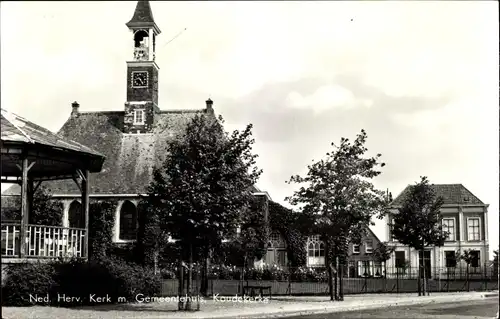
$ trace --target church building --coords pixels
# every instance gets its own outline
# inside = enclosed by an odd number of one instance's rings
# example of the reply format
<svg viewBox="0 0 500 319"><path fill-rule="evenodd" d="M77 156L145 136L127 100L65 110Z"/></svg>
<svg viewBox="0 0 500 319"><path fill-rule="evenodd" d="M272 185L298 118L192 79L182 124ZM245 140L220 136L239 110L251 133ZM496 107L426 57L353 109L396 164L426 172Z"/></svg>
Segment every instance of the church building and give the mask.
<svg viewBox="0 0 500 319"><path fill-rule="evenodd" d="M122 111L103 111L91 112L82 110L77 102L72 103L69 117L58 133L61 137L73 140L89 147L106 156L102 172L90 175L90 199L114 199L118 201L115 214L114 242L125 243L135 241L137 229L137 205L140 199L140 195L144 195L152 177L153 169L163 164L169 142L184 129L191 119L197 114L204 113L210 116L214 116L213 102L209 99L203 104L203 108L188 110L161 109L158 104L160 68L155 61L156 47L156 38L162 33L154 20L149 1L138 1L133 17L126 25L133 36L130 61L127 61L127 78L123 79L126 85L126 100ZM54 198L63 202L63 226L79 228L84 227L84 217L81 213L80 190L72 180L59 180L42 183L52 191ZM254 188L252 193L266 201L270 199L267 193ZM19 194L19 187L16 185L6 190L5 195Z"/></svg>

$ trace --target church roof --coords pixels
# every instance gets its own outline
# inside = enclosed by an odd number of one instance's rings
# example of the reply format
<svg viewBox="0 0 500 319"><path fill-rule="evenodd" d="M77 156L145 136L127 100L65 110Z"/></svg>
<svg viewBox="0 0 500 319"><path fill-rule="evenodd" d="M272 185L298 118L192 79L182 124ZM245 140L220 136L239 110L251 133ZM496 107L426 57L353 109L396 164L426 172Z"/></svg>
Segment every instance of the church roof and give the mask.
<svg viewBox="0 0 500 319"><path fill-rule="evenodd" d="M184 130L190 120L197 114L204 112L204 109L196 110L161 111L155 115L155 120L151 134L123 134L124 111L94 112L81 112L76 116L70 117L60 130L58 134L89 146L104 154L106 158L101 172L96 174L90 174L90 194L144 194L151 180L154 167L162 165L165 159L167 146L176 136ZM42 184L50 189L53 194L74 194L80 196L80 192L73 180L59 180L57 181L47 181ZM19 194L18 185L14 185L5 191L5 194Z"/></svg>
<svg viewBox="0 0 500 319"><path fill-rule="evenodd" d="M134 13L134 14L130 21L125 25L130 28L137 27L147 27L151 26L156 28L159 34L159 30L154 20L153 15L149 1L138 0Z"/></svg>
<svg viewBox="0 0 500 319"><path fill-rule="evenodd" d="M473 194L466 188L461 184L431 184L430 186L432 187L437 197L442 197L444 201L444 204L454 204L458 205L469 204L473 204L484 205L484 203ZM406 195L410 188L410 185L409 185L393 200L392 205L396 206L400 206L403 202Z"/></svg>

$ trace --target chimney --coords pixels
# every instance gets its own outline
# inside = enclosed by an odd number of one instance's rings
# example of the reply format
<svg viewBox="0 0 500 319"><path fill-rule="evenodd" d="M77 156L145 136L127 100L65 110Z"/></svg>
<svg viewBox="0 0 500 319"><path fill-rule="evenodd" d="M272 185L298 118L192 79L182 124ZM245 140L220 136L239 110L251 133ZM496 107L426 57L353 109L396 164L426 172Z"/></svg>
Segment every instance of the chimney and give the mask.
<svg viewBox="0 0 500 319"><path fill-rule="evenodd" d="M72 117L76 117L78 115L79 111L79 106L78 101L77 103L76 101L71 104L72 106L71 118Z"/></svg>
<svg viewBox="0 0 500 319"><path fill-rule="evenodd" d="M207 112L213 113L213 101L209 98L206 102L206 108Z"/></svg>

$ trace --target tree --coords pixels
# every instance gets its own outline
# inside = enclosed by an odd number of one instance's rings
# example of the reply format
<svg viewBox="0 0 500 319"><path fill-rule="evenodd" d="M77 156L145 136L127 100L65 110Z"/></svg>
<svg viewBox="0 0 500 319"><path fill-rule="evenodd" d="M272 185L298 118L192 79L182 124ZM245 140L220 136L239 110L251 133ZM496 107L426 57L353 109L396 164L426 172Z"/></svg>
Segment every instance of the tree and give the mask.
<svg viewBox="0 0 500 319"><path fill-rule="evenodd" d="M334 150L326 154L326 158L308 166L308 174L304 177L297 175L291 177L289 183L305 184L289 198L285 199L293 205L299 205L299 212L314 219L314 231L319 234L326 247L326 264L328 268L330 288L330 300L339 299L332 285L333 273L332 266L336 264L336 256L343 260L347 255L348 241L359 242L364 232L365 227L371 224L371 217L375 215L382 217L386 203L384 192L376 190L371 180L382 172L376 170L378 166L382 167L386 164L379 162L380 154L373 157L364 157L367 150L365 143L368 135L362 129L352 144L346 138L342 138L339 147L332 143Z"/></svg>
<svg viewBox="0 0 500 319"><path fill-rule="evenodd" d="M218 249L216 253L219 260L222 259L223 263L236 266L241 267L242 271L240 278L241 289L243 289L244 271L250 262L261 259L265 255L269 232L268 224L265 218L265 198L253 197L250 202L250 206L246 213L242 215L239 231L235 231L233 235L225 245Z"/></svg>
<svg viewBox="0 0 500 319"><path fill-rule="evenodd" d="M384 269L384 285L385 287L387 275L387 267L386 263L391 257L391 256L395 249L394 247L390 247L386 242L382 242L374 249L373 254L374 260L380 263L383 263ZM384 292L386 288L384 287Z"/></svg>
<svg viewBox="0 0 500 319"><path fill-rule="evenodd" d="M275 202L269 201L269 223L271 228L283 235L287 248L287 258L289 267L299 267L305 265L307 258L306 245L303 244L307 241L307 237L312 229L315 221L304 215L287 208Z"/></svg>
<svg viewBox="0 0 500 319"><path fill-rule="evenodd" d="M150 202L143 198L138 205L139 221L139 225L137 235L137 242L135 247L135 254L138 258L138 262L143 265L152 266L155 274L158 272L158 267L160 251L168 244L168 235L160 228L160 218L161 212L158 208L162 206L154 202L158 198L153 197Z"/></svg>
<svg viewBox="0 0 500 319"><path fill-rule="evenodd" d="M169 144L168 152L163 166L154 170L153 180L148 189L148 202L158 210L161 229L178 241L184 251L188 250L188 295L191 294L190 284L192 279L193 257L201 250L206 260L210 255L210 251L221 246L223 238L229 238L242 220L243 213L247 210L252 196L251 188L255 183L262 172L255 167L256 155L252 154L252 125L248 125L244 131L235 131L230 135L223 130L221 116L218 120L210 114L201 114L195 116L188 124L184 133L180 135ZM189 310L191 306L188 300L185 309Z"/></svg>
<svg viewBox="0 0 500 319"><path fill-rule="evenodd" d="M387 246L389 245L385 242L381 242L374 250L373 252L373 256L376 261L382 263L384 263L384 277L386 277L386 272L387 268L386 265L386 261L390 259L393 252L394 252L395 248L393 247Z"/></svg>
<svg viewBox="0 0 500 319"><path fill-rule="evenodd" d="M265 219L264 212L260 198L254 197L250 202L250 206L246 214L242 214L241 219L241 223L239 227L239 233L235 232L231 239L233 251L238 257L236 261L236 266L246 267L249 262L261 259L266 251L266 245L268 241L268 236L269 232L267 223Z"/></svg>
<svg viewBox="0 0 500 319"><path fill-rule="evenodd" d="M463 252L457 251L456 254L458 260L463 260L466 264L466 278L468 289L469 291L469 269L471 264L475 261L477 262L477 251L474 249L465 249L467 250L463 250Z"/></svg>
<svg viewBox="0 0 500 319"><path fill-rule="evenodd" d="M402 205L398 208L398 212L394 214L391 225L393 238L403 244L413 248L420 252L422 256L423 280L423 293L426 294L426 285L425 252L425 248L431 246L442 246L449 233L442 230L440 209L443 203L443 197L437 197L432 187L426 177L422 177L420 182L408 187L403 199ZM418 277L419 297L421 294L420 273Z"/></svg>

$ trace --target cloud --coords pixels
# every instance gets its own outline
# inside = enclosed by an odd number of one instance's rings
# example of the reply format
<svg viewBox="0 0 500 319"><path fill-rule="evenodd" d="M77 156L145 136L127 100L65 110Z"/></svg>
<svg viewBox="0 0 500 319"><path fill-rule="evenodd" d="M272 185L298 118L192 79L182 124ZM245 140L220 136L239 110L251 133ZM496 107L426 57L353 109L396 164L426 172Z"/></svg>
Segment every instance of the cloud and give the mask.
<svg viewBox="0 0 500 319"><path fill-rule="evenodd" d="M312 109L316 114L332 108L343 107L350 107L356 100L352 92L338 85L326 85L318 88L313 94L304 96L295 91L288 94L285 101L287 107L299 109Z"/></svg>

